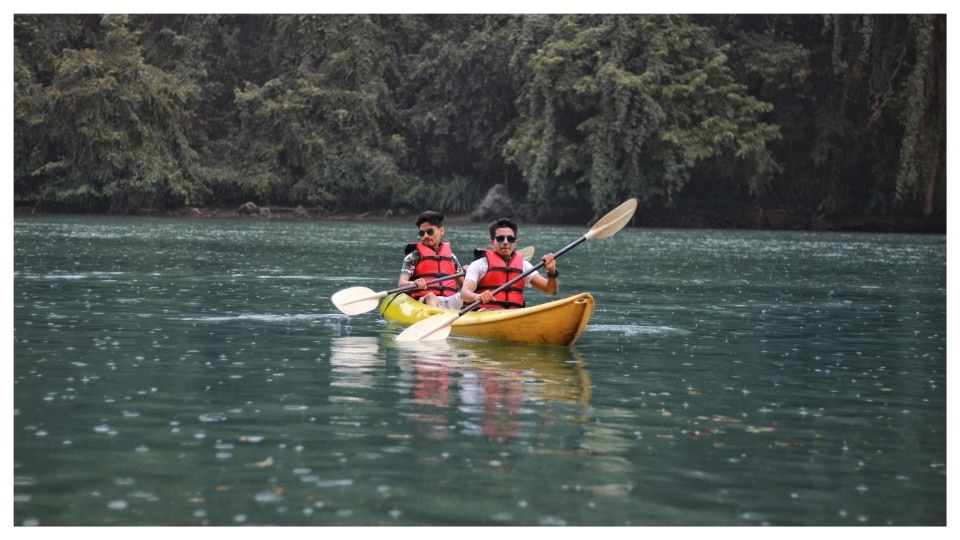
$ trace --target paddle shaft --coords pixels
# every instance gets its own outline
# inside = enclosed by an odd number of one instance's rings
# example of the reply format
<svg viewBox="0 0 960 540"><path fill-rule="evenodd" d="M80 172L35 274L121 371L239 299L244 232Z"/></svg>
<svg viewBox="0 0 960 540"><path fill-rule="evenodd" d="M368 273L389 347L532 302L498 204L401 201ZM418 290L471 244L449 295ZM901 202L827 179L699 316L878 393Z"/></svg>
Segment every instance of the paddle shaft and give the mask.
<svg viewBox="0 0 960 540"><path fill-rule="evenodd" d="M524 279L544 266L545 262L541 260L529 270L511 279L491 292L495 295L509 287L518 281ZM555 259L581 243L587 240L586 234L554 253ZM459 315L461 316L481 305L482 301L478 299L463 308L459 311Z"/></svg>
<svg viewBox="0 0 960 540"><path fill-rule="evenodd" d="M465 272L462 271L455 274L443 276L427 281L425 285L428 285L464 276ZM395 293L403 292L418 288L416 284L412 282L412 284L386 291L382 294L384 296Z"/></svg>

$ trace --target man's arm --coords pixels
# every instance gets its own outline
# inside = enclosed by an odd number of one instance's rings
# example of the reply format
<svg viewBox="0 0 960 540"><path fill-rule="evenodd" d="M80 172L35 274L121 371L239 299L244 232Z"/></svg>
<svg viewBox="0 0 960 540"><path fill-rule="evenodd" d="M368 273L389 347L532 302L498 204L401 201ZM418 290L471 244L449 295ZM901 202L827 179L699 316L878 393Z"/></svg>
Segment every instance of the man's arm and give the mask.
<svg viewBox="0 0 960 540"><path fill-rule="evenodd" d="M481 296L476 293L476 288L479 281L487 269L486 259L479 259L469 264L460 291L461 298L464 304L470 304L474 302Z"/></svg>
<svg viewBox="0 0 960 540"><path fill-rule="evenodd" d="M416 284L418 289L424 289L426 286L426 282L423 278L413 281L409 280L414 275L414 270L419 260L419 252L414 251L405 256L398 281L398 287L405 287Z"/></svg>
<svg viewBox="0 0 960 540"><path fill-rule="evenodd" d="M545 293L552 296L557 294L559 288L558 277L555 259L552 253L543 256L541 260L545 262L544 266L547 270L547 278L538 272L533 273L530 284ZM527 265L525 263L525 270Z"/></svg>

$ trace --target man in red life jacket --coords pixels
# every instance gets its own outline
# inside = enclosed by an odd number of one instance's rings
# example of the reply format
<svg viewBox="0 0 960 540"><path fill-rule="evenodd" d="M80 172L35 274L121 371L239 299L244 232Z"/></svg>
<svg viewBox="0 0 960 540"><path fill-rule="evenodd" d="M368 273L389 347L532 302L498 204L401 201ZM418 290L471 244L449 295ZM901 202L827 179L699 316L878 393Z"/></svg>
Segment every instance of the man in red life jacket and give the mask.
<svg viewBox="0 0 960 540"><path fill-rule="evenodd" d="M485 256L471 262L465 275L460 293L463 302L469 304L481 299L478 309L510 309L524 306L523 288L531 285L549 295L556 295L559 287L558 280L559 275L553 253L548 253L541 258L547 271L546 277L537 272L531 272L528 276L495 295L492 292L517 276L530 270L533 266L530 262L524 261L522 255L515 251L517 240L517 223L507 218L502 218L488 225L491 249L486 250Z"/></svg>
<svg viewBox="0 0 960 540"><path fill-rule="evenodd" d="M462 276L427 285L430 280L463 272L462 264L452 252L449 242L441 241L445 231L443 225L444 214L433 211L425 211L416 220L420 242L408 244L398 283L399 288L415 284L418 289L410 293L411 296L430 306L454 309L460 309L462 302L458 290L463 281Z"/></svg>

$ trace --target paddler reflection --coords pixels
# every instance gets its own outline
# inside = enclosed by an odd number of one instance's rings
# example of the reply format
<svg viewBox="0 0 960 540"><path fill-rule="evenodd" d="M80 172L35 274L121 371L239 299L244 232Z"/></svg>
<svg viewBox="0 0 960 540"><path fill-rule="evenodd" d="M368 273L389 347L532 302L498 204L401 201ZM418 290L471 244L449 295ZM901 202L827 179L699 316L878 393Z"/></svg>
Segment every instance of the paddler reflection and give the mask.
<svg viewBox="0 0 960 540"><path fill-rule="evenodd" d="M444 341L433 343L428 347L399 345L397 362L400 369L401 391L408 396L414 410L406 415L416 423L419 433L431 439L443 439L448 437L451 423L448 414L454 402L454 367L458 364L452 352ZM391 347L395 347L390 337Z"/></svg>
<svg viewBox="0 0 960 540"><path fill-rule="evenodd" d="M526 426L537 426L546 423L524 418L528 414L546 414L553 403L566 403L583 406L589 403L591 389L589 376L580 353L573 348L520 345L458 339L422 343L390 344L398 349L398 364L402 373L410 379L408 386L413 403L425 410L415 415L427 434L433 438L446 436L452 428L493 441L502 441L521 435Z"/></svg>
<svg viewBox="0 0 960 540"><path fill-rule="evenodd" d="M336 388L341 388L346 391L343 396L339 396L332 392L330 400L335 402L347 400L356 400L361 399L357 393L351 390L364 388L368 389L374 388L386 365L386 359L380 352L380 339L376 337L336 337L331 340L331 353L330 357L331 373L331 387Z"/></svg>
<svg viewBox="0 0 960 540"><path fill-rule="evenodd" d="M459 349L470 354L474 365L477 369L494 375L498 374L521 383L523 399L526 401L575 403L584 406L588 405L591 395L591 383L585 360L580 352L573 347L540 346L476 340L455 340Z"/></svg>

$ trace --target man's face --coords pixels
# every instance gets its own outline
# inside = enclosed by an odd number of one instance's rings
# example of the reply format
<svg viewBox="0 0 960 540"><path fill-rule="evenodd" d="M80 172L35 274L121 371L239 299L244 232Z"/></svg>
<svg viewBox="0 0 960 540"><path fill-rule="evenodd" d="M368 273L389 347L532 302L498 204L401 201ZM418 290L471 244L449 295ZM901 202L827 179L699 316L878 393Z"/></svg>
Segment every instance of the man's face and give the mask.
<svg viewBox="0 0 960 540"><path fill-rule="evenodd" d="M434 225L428 222L424 222L419 227L420 242L426 246L436 250L440 243L445 229L441 226Z"/></svg>
<svg viewBox="0 0 960 540"><path fill-rule="evenodd" d="M502 227L495 230L494 237L490 242L492 249L498 253L501 257L508 258L513 253L517 240L512 229L508 227Z"/></svg>

